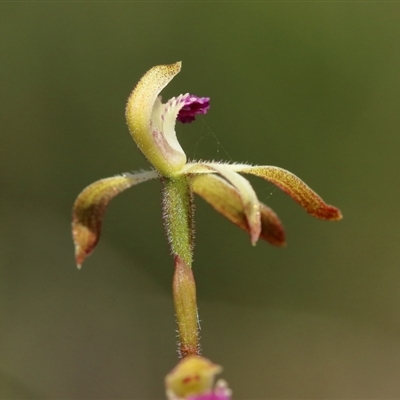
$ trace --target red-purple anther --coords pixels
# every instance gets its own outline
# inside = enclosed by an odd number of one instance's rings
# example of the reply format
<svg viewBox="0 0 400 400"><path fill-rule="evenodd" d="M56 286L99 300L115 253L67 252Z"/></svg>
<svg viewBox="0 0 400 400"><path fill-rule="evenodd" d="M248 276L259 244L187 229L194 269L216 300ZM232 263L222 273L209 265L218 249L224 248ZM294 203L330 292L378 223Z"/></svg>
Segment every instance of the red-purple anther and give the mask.
<svg viewBox="0 0 400 400"><path fill-rule="evenodd" d="M181 101L184 101L184 106L180 110L176 119L182 123L189 123L195 120L195 114L206 114L210 107L210 98L206 97L199 97L195 95L187 94L182 97Z"/></svg>

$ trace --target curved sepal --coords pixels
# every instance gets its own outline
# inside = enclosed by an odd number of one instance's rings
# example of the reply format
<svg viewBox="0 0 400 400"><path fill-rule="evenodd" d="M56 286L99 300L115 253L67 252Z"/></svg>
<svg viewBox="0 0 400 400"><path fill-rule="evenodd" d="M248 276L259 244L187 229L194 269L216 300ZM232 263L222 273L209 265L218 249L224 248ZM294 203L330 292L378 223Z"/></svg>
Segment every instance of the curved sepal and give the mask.
<svg viewBox="0 0 400 400"><path fill-rule="evenodd" d="M104 179L95 182L84 189L79 195L74 203L73 212L72 232L75 249L75 257L78 268L80 268L84 260L94 249L97 244L100 237L103 217L107 206L114 197L123 191L137 184L158 177L156 171L148 171L134 174L127 173L122 175Z"/></svg>
<svg viewBox="0 0 400 400"><path fill-rule="evenodd" d="M279 167L271 166L251 166L243 164L222 164L231 170L242 173L251 174L262 178L274 184L290 196L294 200L302 206L309 214L321 219L328 220L338 220L342 219L341 211L337 208L328 204L316 193L298 177L292 173ZM193 172L197 174L202 174L207 173L208 167L212 168L222 165L217 163L203 163L199 164L192 163L185 165L185 172Z"/></svg>
<svg viewBox="0 0 400 400"><path fill-rule="evenodd" d="M208 174L193 176L191 182L193 191L209 203L215 210L219 212L229 220L250 234L250 229L243 207L238 190L226 181L215 175ZM259 203L260 210L261 226L260 238L276 246L281 246L285 245L285 233L282 225L276 214L268 207L262 203Z"/></svg>
<svg viewBox="0 0 400 400"><path fill-rule="evenodd" d="M342 215L339 209L333 206L328 204L316 193L297 176L290 172L281 168L272 166L246 166L238 169L240 172L252 174L262 178L276 185L304 208L307 212L315 217L326 220L340 220Z"/></svg>
<svg viewBox="0 0 400 400"><path fill-rule="evenodd" d="M129 97L126 108L126 118L128 127L133 139L139 148L148 159L151 164L164 175L170 175L179 170L186 162L186 156L177 139L174 128L176 117L180 108L184 104L179 100L172 104L164 105L158 96L161 91L181 70L181 63L179 62L169 65L159 65L152 68L143 76Z"/></svg>

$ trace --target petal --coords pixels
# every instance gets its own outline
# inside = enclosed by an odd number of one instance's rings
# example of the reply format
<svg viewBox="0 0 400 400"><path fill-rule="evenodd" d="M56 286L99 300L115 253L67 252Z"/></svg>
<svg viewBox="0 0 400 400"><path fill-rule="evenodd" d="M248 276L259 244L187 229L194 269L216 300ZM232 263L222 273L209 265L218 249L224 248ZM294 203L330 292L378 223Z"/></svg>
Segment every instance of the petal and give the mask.
<svg viewBox="0 0 400 400"><path fill-rule="evenodd" d="M300 178L288 171L278 167L270 166L259 166L237 165L230 166L235 170L244 173L252 174L265 179L277 186L291 197L297 202L310 214L318 218L328 220L340 220L342 217L340 210L335 207L324 202L322 198L303 182Z"/></svg>
<svg viewBox="0 0 400 400"><path fill-rule="evenodd" d="M110 200L123 191L139 183L158 177L156 171L147 171L134 174L127 173L122 175L104 179L95 182L84 189L79 195L74 203L73 212L72 233L75 246L75 255L78 268L80 268L83 261L94 249L100 237L103 216Z"/></svg>
<svg viewBox="0 0 400 400"><path fill-rule="evenodd" d="M162 116L165 110L158 96L161 91L180 71L182 63L178 62L170 65L162 65L156 66L149 70L141 79L129 97L126 108L126 117L129 130L138 147L148 159L150 163L162 173L166 175L170 175L179 170L186 162L186 156L176 138L174 129L168 131L167 138L164 134ZM172 128L176 121L173 120Z"/></svg>
<svg viewBox="0 0 400 400"><path fill-rule="evenodd" d="M203 169L219 173L224 178L231 183L231 184L237 191L237 193L241 202L242 209L247 221L248 230L250 234L252 244L255 245L261 233L261 226L260 207L258 199L249 181L244 178L240 175L233 171L230 165L219 164L215 163L211 164L201 163L196 164L191 164L191 168L185 169L185 173L191 174L192 173L198 173L198 171ZM220 196L223 194L220 191Z"/></svg>
<svg viewBox="0 0 400 400"><path fill-rule="evenodd" d="M243 208L240 194L236 188L223 179L215 175L207 174L194 176L191 182L193 191L204 199L219 212L232 222L244 230L250 233L250 229ZM283 246L285 243L285 235L283 227L277 215L268 207L260 202L261 228L260 238L261 238L276 246Z"/></svg>
<svg viewBox="0 0 400 400"><path fill-rule="evenodd" d="M286 246L285 237L285 232L282 224L280 220L274 211L263 203L260 202L261 224L262 228L260 236L263 239L267 241L271 244L277 246Z"/></svg>

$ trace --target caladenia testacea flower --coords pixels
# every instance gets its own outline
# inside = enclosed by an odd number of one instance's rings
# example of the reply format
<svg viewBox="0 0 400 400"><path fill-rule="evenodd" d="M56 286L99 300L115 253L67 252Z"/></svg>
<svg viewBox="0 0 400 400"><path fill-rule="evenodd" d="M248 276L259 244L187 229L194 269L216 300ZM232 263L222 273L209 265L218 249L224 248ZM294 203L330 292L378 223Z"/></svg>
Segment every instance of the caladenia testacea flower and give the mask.
<svg viewBox="0 0 400 400"><path fill-rule="evenodd" d="M275 184L315 217L327 220L341 220L341 212L336 208L327 204L299 178L290 172L275 166L252 166L247 164L199 161L188 161L176 137L175 126L176 121L187 123L194 121L196 115L208 113L210 99L189 94L179 95L162 104L160 92L181 70L181 62L153 67L141 79L129 97L126 108L127 125L136 144L155 169L134 173L128 173L100 180L92 184L81 192L74 204L72 229L75 246L76 261L79 268L84 260L93 250L99 240L104 212L110 200L123 191L139 183L157 178L163 183L163 218L175 265L173 284L173 293L180 343L179 348L180 356L198 355L200 351L199 342L195 283L191 267L193 250L194 220L193 194L198 194L228 219L247 232L253 245L261 238L274 245L281 246L285 244L285 234L279 218L269 207L259 201L251 183L240 174L252 174Z"/></svg>
<svg viewBox="0 0 400 400"><path fill-rule="evenodd" d="M195 356L191 355L184 358L178 364L165 378L166 394L168 400L231 400L231 391L224 380L218 380L214 385L215 376L222 371L222 367L201 356Z"/></svg>

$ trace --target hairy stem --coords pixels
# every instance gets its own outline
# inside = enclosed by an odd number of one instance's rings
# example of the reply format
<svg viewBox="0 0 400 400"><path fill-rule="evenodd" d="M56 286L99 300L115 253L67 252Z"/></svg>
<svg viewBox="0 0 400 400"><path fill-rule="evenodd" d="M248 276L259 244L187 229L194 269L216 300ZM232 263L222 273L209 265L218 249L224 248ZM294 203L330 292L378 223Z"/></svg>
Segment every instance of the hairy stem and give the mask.
<svg viewBox="0 0 400 400"><path fill-rule="evenodd" d="M175 267L173 282L173 297L178 326L179 340L179 351L181 358L190 355L198 355L200 351L198 325L198 314L196 300L196 288L191 266L192 262L193 240L193 217L194 211L192 195L187 177L182 176L175 178L163 178L164 185L163 198L164 223L171 248L174 257Z"/></svg>
<svg viewBox="0 0 400 400"><path fill-rule="evenodd" d="M192 269L182 261L179 257L175 257L175 271L173 281L173 295L176 314L177 318L179 338L179 346L178 350L180 357L184 357L188 355L199 355L200 353L198 322L198 314L196 300L196 288L194 279Z"/></svg>

